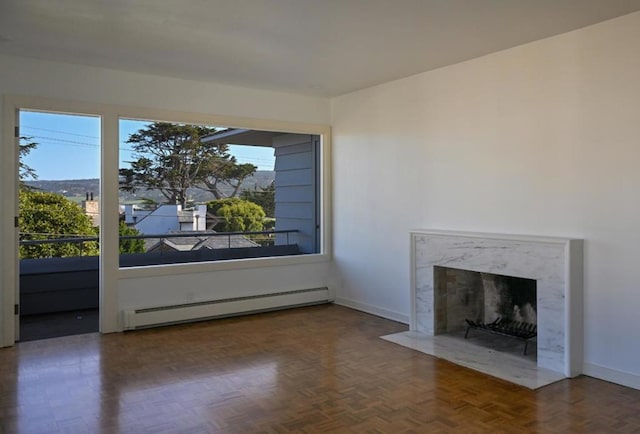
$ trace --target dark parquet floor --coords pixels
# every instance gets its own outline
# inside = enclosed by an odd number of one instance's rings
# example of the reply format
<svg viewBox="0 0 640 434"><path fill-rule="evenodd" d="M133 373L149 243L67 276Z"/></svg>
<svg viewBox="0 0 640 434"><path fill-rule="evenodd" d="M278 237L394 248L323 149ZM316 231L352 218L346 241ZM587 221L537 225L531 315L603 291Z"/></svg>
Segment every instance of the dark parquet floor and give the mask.
<svg viewBox="0 0 640 434"><path fill-rule="evenodd" d="M11 348L0 349L0 433L319 433L635 433L640 432L640 391L586 377L563 381L532 391L382 340L378 336L406 330L404 325L334 305L327 305L110 335L88 334L21 343Z"/></svg>

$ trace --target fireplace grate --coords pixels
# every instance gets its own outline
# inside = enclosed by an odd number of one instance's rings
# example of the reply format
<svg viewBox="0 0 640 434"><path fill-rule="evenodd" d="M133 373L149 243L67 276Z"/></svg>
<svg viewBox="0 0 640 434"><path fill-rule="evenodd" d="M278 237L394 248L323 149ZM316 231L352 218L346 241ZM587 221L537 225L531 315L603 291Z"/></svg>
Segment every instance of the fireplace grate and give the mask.
<svg viewBox="0 0 640 434"><path fill-rule="evenodd" d="M506 336L518 339L525 342L524 355L527 354L529 340L537 336L537 325L535 324L509 320L498 317L496 320L490 323L486 323L465 319L468 325L465 335L465 339L468 338L469 330L474 329L498 335Z"/></svg>

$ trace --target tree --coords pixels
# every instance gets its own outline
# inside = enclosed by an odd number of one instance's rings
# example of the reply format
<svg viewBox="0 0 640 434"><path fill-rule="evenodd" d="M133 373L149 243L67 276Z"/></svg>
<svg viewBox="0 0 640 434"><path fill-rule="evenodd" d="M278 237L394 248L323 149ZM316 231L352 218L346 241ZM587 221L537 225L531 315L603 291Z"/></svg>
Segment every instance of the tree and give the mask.
<svg viewBox="0 0 640 434"><path fill-rule="evenodd" d="M257 204L237 198L226 198L209 202L207 205L208 210L224 221L217 224L215 229L225 232L251 232L263 230L263 221L265 217L264 210Z"/></svg>
<svg viewBox="0 0 640 434"><path fill-rule="evenodd" d="M119 254L140 253L146 253L145 243L143 239L135 238L129 239L120 239L119 246ZM124 221L120 221L119 226L119 236L131 236L140 235L140 232L136 228L127 226Z"/></svg>
<svg viewBox="0 0 640 434"><path fill-rule="evenodd" d="M235 158L228 153L228 145L210 142L203 143L200 138L217 132L215 128L192 125L184 125L162 122L154 122L130 136L127 142L133 146L135 161L129 162L130 168L120 169L121 187L124 191L134 192L140 189L151 190L158 189L166 199L168 203L186 205L188 200L187 191L189 187L198 187L211 191L217 199L225 196L221 187L226 186L231 187L233 195L237 194L241 183L246 177L255 172L256 167L250 164L238 164Z"/></svg>
<svg viewBox="0 0 640 434"><path fill-rule="evenodd" d="M18 157L19 157L18 177L19 179L21 188L25 188L24 181L30 179L34 179L34 180L38 178L35 170L25 163L24 159L29 155L31 151L37 147L38 143L30 141L33 139L31 137L21 136L20 138L19 153Z"/></svg>
<svg viewBox="0 0 640 434"><path fill-rule="evenodd" d="M240 197L245 200L252 202L262 207L265 213L269 217L275 217L275 182L271 182L267 187L259 188L257 187L252 190L245 190L241 193Z"/></svg>
<svg viewBox="0 0 640 434"><path fill-rule="evenodd" d="M202 180L204 187L200 186L199 187L212 193L216 199L231 198L236 197L242 184L245 179L255 173L258 167L250 163L238 164L236 158L228 153L228 145L219 143L218 147L224 151L223 158L215 158L210 161L208 173ZM231 194L226 195L223 190L224 185L232 189Z"/></svg>
<svg viewBox="0 0 640 434"><path fill-rule="evenodd" d="M19 224L21 240L42 240L60 238L93 237L97 236L97 229L92 226L92 221L77 204L58 194L25 189L19 193ZM98 241L88 241L86 242L52 243L20 246L20 259L33 258L62 257L98 254Z"/></svg>

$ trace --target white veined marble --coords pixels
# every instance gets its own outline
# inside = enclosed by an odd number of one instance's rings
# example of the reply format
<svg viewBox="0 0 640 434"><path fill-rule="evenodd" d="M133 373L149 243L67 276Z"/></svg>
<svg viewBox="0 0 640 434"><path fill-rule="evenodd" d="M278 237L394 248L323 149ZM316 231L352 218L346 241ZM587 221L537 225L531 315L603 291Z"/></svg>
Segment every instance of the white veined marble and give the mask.
<svg viewBox="0 0 640 434"><path fill-rule="evenodd" d="M459 338L446 335L428 336L423 333L409 331L385 336L381 338L439 358L447 360L460 365L534 390L565 378L564 374L538 367L533 360L494 350Z"/></svg>
<svg viewBox="0 0 640 434"><path fill-rule="evenodd" d="M411 233L412 247L412 307L411 330L432 337L435 329L434 300L434 266L440 266L533 279L537 280L538 367L572 376L580 374L582 367L582 244L580 240L558 238L434 231L416 231Z"/></svg>

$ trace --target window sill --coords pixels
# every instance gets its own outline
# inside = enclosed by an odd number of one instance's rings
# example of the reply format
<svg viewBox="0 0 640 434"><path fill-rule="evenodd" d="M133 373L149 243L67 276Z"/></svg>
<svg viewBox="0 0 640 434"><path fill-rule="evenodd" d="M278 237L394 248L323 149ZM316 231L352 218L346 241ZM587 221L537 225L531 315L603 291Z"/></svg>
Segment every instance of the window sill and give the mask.
<svg viewBox="0 0 640 434"><path fill-rule="evenodd" d="M227 260L212 262L205 262L155 265L135 267L119 268L118 275L120 279L128 279L171 275L204 273L213 272L272 267L299 265L329 262L330 258L328 254L305 254L307 255L286 256L263 258L254 258Z"/></svg>

